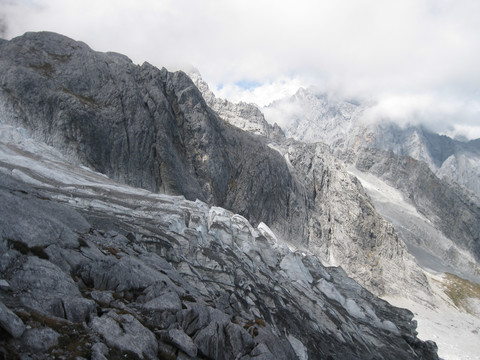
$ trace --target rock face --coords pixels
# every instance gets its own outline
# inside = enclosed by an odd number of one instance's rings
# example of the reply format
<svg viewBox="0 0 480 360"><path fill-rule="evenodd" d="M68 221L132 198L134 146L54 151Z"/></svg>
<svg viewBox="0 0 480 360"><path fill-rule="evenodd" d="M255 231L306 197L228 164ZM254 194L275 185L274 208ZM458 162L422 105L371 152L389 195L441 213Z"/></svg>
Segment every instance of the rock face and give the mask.
<svg viewBox="0 0 480 360"><path fill-rule="evenodd" d="M120 54L94 52L86 45L53 33L28 33L23 36L0 44L0 113L4 122L29 129L35 138L55 147L72 161L88 166L120 182L157 192L184 196L189 200L198 199L227 209L244 217L255 227L264 222L279 237L294 246L316 254L328 264L345 266L348 273L375 294L399 292L407 283L418 288L426 285L425 279L406 253L404 245L390 226L379 217L360 185L330 153L320 146L305 145L286 140L279 134L270 138L247 133L223 120L209 107L192 81L183 72L173 73L145 64L138 66ZM256 110L251 110L259 124L264 122Z"/></svg>
<svg viewBox="0 0 480 360"><path fill-rule="evenodd" d="M222 119L235 126L241 129L251 133L264 136L268 138L272 138L284 136L283 132L277 124L271 125L266 121L263 114L256 105L244 103L245 102L235 103L229 102L228 100L216 98L212 91L209 89L208 85L202 78L198 70L192 70L187 73L201 93L209 107L217 113Z"/></svg>
<svg viewBox="0 0 480 360"><path fill-rule="evenodd" d="M412 216L406 217L405 213L410 211L391 212L395 206L399 207L399 203L391 202L392 206L388 208L383 204L377 202L376 206L389 220L393 222L414 253L416 248L436 257L447 267L451 267L448 271L460 271L460 275L480 281L480 227L480 200L471 194L466 193L463 189L437 177L425 163L416 160L379 149L364 149L356 152L350 151L343 154L345 161L353 165L360 177L364 174L372 175L390 185L400 193L399 201L411 207ZM427 266L434 268L431 264ZM419 218L424 220L419 222Z"/></svg>
<svg viewBox="0 0 480 360"><path fill-rule="evenodd" d="M422 273L421 273L391 224L383 219L376 211L360 183L356 178L348 173L341 161L332 156L327 146L320 144L307 144L291 141L284 144L285 147L278 151L283 151L288 162L298 176L302 176L304 186L311 191L311 212L306 226L309 230L304 246L317 255L325 264L340 265L353 277L369 288L379 293L397 293L402 285L425 290L428 286Z"/></svg>
<svg viewBox="0 0 480 360"><path fill-rule="evenodd" d="M10 213L17 215L17 222L2 222L0 234L0 354L5 358L28 357L38 359L59 358L208 359L438 359L434 342L422 342L416 336L412 312L392 306L376 297L347 276L341 268L325 268L317 257L289 250L264 223L255 228L242 216L200 201L188 201L183 197L158 194L116 183L103 175L83 167L75 167L54 150L32 139L23 138L26 132L4 127L0 150L0 199L2 203L0 219L7 219ZM52 234L39 243L37 234Z"/></svg>
<svg viewBox="0 0 480 360"><path fill-rule="evenodd" d="M425 162L438 177L452 180L472 191L478 196L480 195L480 143L479 139L465 142L452 139L446 136L433 133L420 126L409 126L402 128L394 124L371 124L367 130L357 133L355 137L351 140L349 145L357 145L357 147L369 147L390 150L399 155L412 157L417 160Z"/></svg>

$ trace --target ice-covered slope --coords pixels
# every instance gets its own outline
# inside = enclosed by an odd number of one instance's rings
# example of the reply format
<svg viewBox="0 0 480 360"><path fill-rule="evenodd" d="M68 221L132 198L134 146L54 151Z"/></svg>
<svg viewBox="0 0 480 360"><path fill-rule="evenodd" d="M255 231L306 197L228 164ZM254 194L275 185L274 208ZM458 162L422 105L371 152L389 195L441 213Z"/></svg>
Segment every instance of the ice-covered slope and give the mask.
<svg viewBox="0 0 480 360"><path fill-rule="evenodd" d="M438 352L441 359L450 360L479 360L480 356L478 339L480 332L480 285L462 280L450 274L429 274L428 277L434 296L430 298L427 307L423 302L414 301L400 297L385 297L388 301L397 306L408 308L413 311L418 321L418 327L419 337L423 339L430 338L434 339L439 348ZM466 303L467 307L458 304L459 298Z"/></svg>
<svg viewBox="0 0 480 360"><path fill-rule="evenodd" d="M478 340L480 329L480 269L477 261L471 252L461 247L454 241L443 234L433 222L417 210L403 192L392 186L384 179L368 172L363 172L351 165L348 171L358 178L372 200L377 210L394 225L400 236L406 243L410 253L414 254L417 261L427 272L431 296L421 296L414 301L403 296L384 296L388 301L397 306L411 309L417 316L419 336L424 339L433 338L439 346L439 357L447 360L480 359ZM471 283L461 278L471 279ZM451 274L458 274L460 278Z"/></svg>
<svg viewBox="0 0 480 360"><path fill-rule="evenodd" d="M409 202L405 198L404 194L378 177L368 172L363 172L352 166L348 171L358 178L368 193L379 213L392 223L408 246L409 252L413 254L421 266L432 271L455 273L462 277L469 278L474 281L480 282L480 269L475 258L470 251L465 250L439 230L425 215L421 213Z"/></svg>
<svg viewBox="0 0 480 360"><path fill-rule="evenodd" d="M9 359L19 355L42 359L62 357L155 359L159 358L208 359L326 359L436 359L435 344L416 339L411 314L408 310L394 308L362 288L338 268L324 268L316 257L292 251L263 223L255 228L243 217L199 201L192 202L180 197L158 194L116 183L104 175L73 164L56 150L30 137L27 130L0 124L0 198L3 205L0 216L0 353Z"/></svg>

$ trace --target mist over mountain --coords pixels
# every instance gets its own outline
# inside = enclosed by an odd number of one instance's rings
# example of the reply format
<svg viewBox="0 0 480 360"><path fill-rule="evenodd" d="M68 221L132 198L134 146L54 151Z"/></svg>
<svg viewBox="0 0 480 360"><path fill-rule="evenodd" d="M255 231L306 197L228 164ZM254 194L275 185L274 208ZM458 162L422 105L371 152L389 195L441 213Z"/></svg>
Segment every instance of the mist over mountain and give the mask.
<svg viewBox="0 0 480 360"><path fill-rule="evenodd" d="M472 342L478 322L474 295L454 299L447 290L450 280L427 272L419 259L420 249L458 275L478 276L479 206L464 190L438 178L426 165L392 153L370 152L348 144L340 135L350 131L350 126L332 123L322 129L335 133L337 153L321 142L310 143L288 138L290 130L269 124L256 106L217 99L198 75L159 69L149 64L135 65L124 54L95 52L85 44L54 33L31 33L0 43L0 191L5 207L1 216L0 299L0 351L4 357L25 355L39 358L80 356L101 359L110 357L207 359L438 359L435 342L418 339L412 312L394 307L377 297L401 298L438 309L453 306L448 314L462 314L463 340ZM392 202L381 208L381 196L374 197L365 174L394 185L400 196L408 193L407 203L447 239L436 251L432 237L415 246L402 226L411 217L396 217ZM337 111L331 105L325 113L333 119L340 116L347 125L359 105L350 102ZM452 155L442 139L430 136L433 158L446 160ZM380 195L388 188L377 186Z"/></svg>
<svg viewBox="0 0 480 360"><path fill-rule="evenodd" d="M441 178L446 177L464 186L478 195L480 194L480 139L466 141L462 141L443 135L436 134L422 125L409 125L408 121L404 124L400 125L388 119L371 121L368 116L375 104L331 98L328 94L318 94L315 90L301 89L290 98L281 99L263 109L269 122L278 122L287 136L301 141L312 142L322 142L329 145L334 149L341 149L378 148L392 151L398 155L409 156L424 162ZM411 119L413 124L417 120Z"/></svg>

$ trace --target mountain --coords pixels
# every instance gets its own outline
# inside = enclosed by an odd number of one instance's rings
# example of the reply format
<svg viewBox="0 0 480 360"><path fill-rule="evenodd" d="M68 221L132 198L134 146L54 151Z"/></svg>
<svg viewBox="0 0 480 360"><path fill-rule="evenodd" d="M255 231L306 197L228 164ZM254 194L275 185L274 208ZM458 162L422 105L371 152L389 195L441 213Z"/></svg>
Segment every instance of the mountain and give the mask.
<svg viewBox="0 0 480 360"><path fill-rule="evenodd" d="M311 90L300 88L295 94L289 97L275 101L268 106L262 109L267 119L271 122L276 121L285 133L285 136L309 143L316 142L320 142L334 146L336 148L344 148L347 135L351 130L357 119L364 112L364 107L353 101L344 101L330 97L326 94L318 94Z"/></svg>
<svg viewBox="0 0 480 360"><path fill-rule="evenodd" d="M94 52L87 45L53 33L30 33L0 44L0 195L2 203L0 221L0 354L5 358L33 358L232 359L438 359L435 342L418 340L412 312L389 305L346 275L341 267L324 267L322 259L340 264L375 293L399 294L406 287L413 290L429 289L425 275L415 264L393 228L376 211L358 180L321 144L308 144L251 134L232 126L211 109L189 77L181 72L171 73L148 64L135 65L124 55Z"/></svg>
<svg viewBox="0 0 480 360"><path fill-rule="evenodd" d="M358 177L370 195L377 210L394 225L401 237L420 263L433 270L452 272L480 283L480 224L476 219L480 219L480 199L465 192L460 186L454 186L449 182L438 178L424 162L419 161L379 149L363 149L342 154L346 163L350 165L349 171ZM381 191L386 186L392 187L390 191Z"/></svg>
<svg viewBox="0 0 480 360"><path fill-rule="evenodd" d="M409 126L401 127L392 122L385 121L372 123L364 121L364 116L373 104L363 103L330 97L325 93L317 94L314 90L306 89L301 89L291 97L275 101L263 110L269 120L278 122L288 137L307 142L322 142L331 146L335 149L356 149L369 147L390 150L399 155L408 156L426 163L435 174L441 178L445 177L464 186L478 195L480 194L480 140L461 141L433 133L421 126Z"/></svg>
<svg viewBox="0 0 480 360"><path fill-rule="evenodd" d="M328 265L342 265L349 275L375 294L400 292L406 284L414 288L425 289L427 280L390 224L377 213L360 184L324 146L292 142L280 136L275 140L243 131L227 122L208 106L199 90L185 73L157 69L148 63L138 66L122 55L94 52L86 45L52 33L29 33L1 45L0 67L1 71L0 109L5 122L31 130L34 137L56 148L71 160L105 174L114 180L133 186L171 195L183 195L188 200L201 200L212 206L220 206L244 217L255 227L263 221L281 238L297 248L312 252Z"/></svg>
<svg viewBox="0 0 480 360"><path fill-rule="evenodd" d="M320 205L336 209L333 222L344 236L335 236L334 244L322 242L320 235L312 240L320 250L316 252L325 264L341 264L353 277L363 268L359 261L353 261L355 253L367 254L367 259L371 260L368 243L348 240L356 238L348 231L356 227L352 223L352 202L348 198L349 188L347 179L351 176L373 207L389 224L389 229L399 237L398 242L406 244L409 252L425 271L426 280L415 277L418 286L412 286L412 282L405 284L402 293L392 296L387 293L394 291L390 285L383 297L400 306L413 309L418 316L420 334L426 338L434 335L439 344L439 352L444 359L477 358L476 335L480 329L478 304L480 275L478 258L480 203L474 194L445 177L440 179L425 162L384 150L371 147L360 139L375 140L376 135L359 126L356 122L364 108L354 101L347 102L315 95L301 88L292 99L284 100L265 109L267 118L281 124L287 134L295 132L300 139L312 136L311 144L278 138L271 145L280 151L304 179L323 189L334 178L335 189L331 193L335 196L323 197ZM318 172L305 155L314 152L332 174L314 179L305 174ZM387 141L409 148L404 142L409 139L406 135L400 141L386 131ZM391 276L398 270L399 278L403 277L404 272L393 266L394 271L387 275L394 285L398 282ZM314 230L322 227L311 226L315 233L331 234L331 228L325 228L325 232ZM316 219L327 212L330 221L331 209L317 213ZM301 149L293 158L291 150L300 145ZM390 252L372 258L379 259L392 256ZM368 238L369 234L365 231L360 238ZM324 145L318 142L319 138L330 145ZM449 139L432 134L432 138ZM371 228L373 224L366 222L366 229ZM228 104L227 100L214 100ZM334 203L345 206L330 206ZM390 269L389 264L382 269ZM249 122L249 116L243 120Z"/></svg>
<svg viewBox="0 0 480 360"><path fill-rule="evenodd" d="M429 264L429 268L446 269L480 283L480 231L478 220L480 216L480 200L475 194L455 184L467 186L475 192L480 184L480 169L475 165L480 159L479 140L463 142L432 133L421 127L410 126L402 128L392 123L365 123L361 118L368 109L368 104L360 104L350 101L331 99L326 94L316 95L313 91L301 89L293 96L273 103L266 109L267 118L281 112L284 116L280 118L287 135L308 142L320 141L329 145L333 152L347 164L348 171L359 178L372 199L379 199L371 182L384 183L400 193L401 207L384 196L382 202L374 201L375 206L382 216L392 222L411 252L417 255L417 260ZM406 216L402 209L410 207L412 216Z"/></svg>

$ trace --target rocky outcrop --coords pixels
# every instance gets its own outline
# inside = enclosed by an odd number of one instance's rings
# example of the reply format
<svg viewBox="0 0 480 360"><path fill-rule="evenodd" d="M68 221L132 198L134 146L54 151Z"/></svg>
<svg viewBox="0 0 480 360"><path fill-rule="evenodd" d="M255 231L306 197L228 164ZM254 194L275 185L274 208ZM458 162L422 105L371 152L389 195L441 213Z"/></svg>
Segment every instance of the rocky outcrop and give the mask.
<svg viewBox="0 0 480 360"><path fill-rule="evenodd" d="M368 109L368 105L332 99L325 95L316 95L313 91L301 89L292 97L274 103L266 109L267 116L278 116L284 120L286 135L308 142L324 142L338 158L347 163L348 171L361 179L374 203L376 209L384 218L393 223L401 238L401 242L407 242L409 250L424 267L438 271L449 271L479 282L480 271L478 254L480 213L478 196L457 184L463 185L474 191L478 190L479 157L480 151L478 140L463 142L435 134L421 127L415 126L401 127L390 122L374 123L362 123L362 116ZM341 201L347 205L344 209L352 209L352 201ZM349 263L349 259L343 259L342 264ZM346 254L348 250L342 249L339 253ZM362 239L369 239L364 231ZM369 223L362 218L361 224ZM401 194L393 197L392 192ZM357 227L357 234L363 231ZM356 238L353 233L348 238ZM351 225L344 228L351 229ZM335 201L333 196L330 201Z"/></svg>
<svg viewBox="0 0 480 360"><path fill-rule="evenodd" d="M157 194L119 184L86 168L74 167L55 151L32 140L23 139L20 143L0 141L0 202L9 205L0 207L0 219L10 219L10 213L16 215L16 221L2 221L0 235L0 352L4 358L27 357L42 359L52 358L217 359L437 359L435 344L416 339L414 315L407 310L395 308L376 297L349 278L341 268L325 268L317 257L292 251L263 223L256 228L243 217L219 207L211 207L200 201L189 201L182 197Z"/></svg>
<svg viewBox="0 0 480 360"><path fill-rule="evenodd" d="M202 95L209 107L217 113L222 119L235 126L247 132L271 138L284 137L283 132L277 124L272 125L267 122L263 114L257 106L253 104L248 104L244 102L237 103L233 103L225 99L217 98L209 88L207 83L203 80L198 70L194 69L188 72L188 74Z"/></svg>
<svg viewBox="0 0 480 360"><path fill-rule="evenodd" d="M358 129L349 141L349 147L356 149L365 148L375 148L393 151L396 155L409 156L427 164L431 171L441 178L446 178L459 184L474 192L478 196L480 192L479 176L480 172L480 140L464 141L455 140L443 135L438 135L420 126L411 126L401 127L395 124L387 123L372 124L362 130Z"/></svg>
<svg viewBox="0 0 480 360"><path fill-rule="evenodd" d="M381 294L390 293L399 293L404 286L421 291L428 291L428 285L424 276L421 272L391 223L382 218L377 212L359 181L348 173L342 162L334 157L327 146L322 144L307 144L291 141L284 150L286 158L298 176L303 178L303 183L306 188L311 190L311 215L308 219L309 233L304 246L318 256L325 264L340 265L353 277L369 288Z"/></svg>

